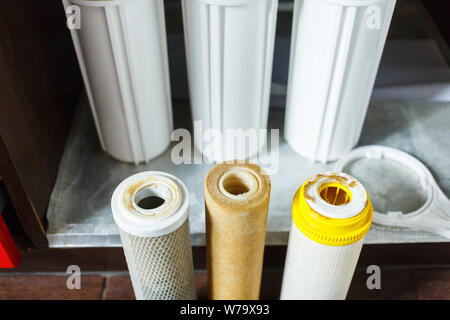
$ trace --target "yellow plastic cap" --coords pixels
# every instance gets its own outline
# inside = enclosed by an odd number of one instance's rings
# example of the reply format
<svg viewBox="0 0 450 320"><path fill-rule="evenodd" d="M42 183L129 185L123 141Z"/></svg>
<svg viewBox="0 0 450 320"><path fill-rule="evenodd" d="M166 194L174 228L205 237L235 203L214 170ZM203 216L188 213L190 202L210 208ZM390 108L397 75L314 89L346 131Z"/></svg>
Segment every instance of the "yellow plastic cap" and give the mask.
<svg viewBox="0 0 450 320"><path fill-rule="evenodd" d="M368 195L365 189L359 181L349 175L342 173L331 172L324 174L319 174L307 180L296 193L293 201L292 212L292 216L295 224L300 231L309 238L314 241L325 245L334 246L345 246L356 242L364 237L370 228L373 216L373 209Z"/></svg>

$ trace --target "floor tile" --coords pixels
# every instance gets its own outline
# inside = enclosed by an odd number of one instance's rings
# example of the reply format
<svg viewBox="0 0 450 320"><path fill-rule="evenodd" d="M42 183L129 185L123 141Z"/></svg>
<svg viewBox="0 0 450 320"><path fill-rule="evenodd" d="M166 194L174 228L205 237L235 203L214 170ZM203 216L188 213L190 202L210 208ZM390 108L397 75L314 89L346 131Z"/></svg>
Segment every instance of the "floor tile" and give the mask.
<svg viewBox="0 0 450 320"><path fill-rule="evenodd" d="M81 276L81 289L77 289L69 290L67 286L67 281L68 277L64 276L56 276L38 275L40 276L31 275L29 276L0 276L0 300L20 299L27 300L76 300L80 299L91 300L96 300L101 299L103 290L104 280L102 276L97 275Z"/></svg>
<svg viewBox="0 0 450 320"><path fill-rule="evenodd" d="M419 299L426 300L432 299L445 300L450 300L450 269L432 268L429 269L415 270L413 274L416 283L418 288L418 295Z"/></svg>

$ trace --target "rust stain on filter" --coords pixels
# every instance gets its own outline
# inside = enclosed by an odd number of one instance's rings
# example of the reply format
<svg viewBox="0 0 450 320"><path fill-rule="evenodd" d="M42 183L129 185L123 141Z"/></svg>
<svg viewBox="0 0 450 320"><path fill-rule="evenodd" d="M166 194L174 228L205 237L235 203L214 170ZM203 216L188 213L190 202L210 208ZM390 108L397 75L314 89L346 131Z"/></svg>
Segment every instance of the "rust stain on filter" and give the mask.
<svg viewBox="0 0 450 320"><path fill-rule="evenodd" d="M260 167L254 164L223 163L216 166L209 171L204 183L206 222L207 260L209 295L209 299L230 299L255 300L259 298L266 231L267 218L271 185L269 177Z"/></svg>
<svg viewBox="0 0 450 320"><path fill-rule="evenodd" d="M157 189L158 189L158 183L162 180L158 178L150 176L150 177L145 178L134 184L131 184L123 193L122 199L125 206L128 210L133 211L135 210L133 204L133 196L137 190L147 187L151 187ZM173 204L178 202L179 196L178 194L174 194ZM164 212L159 215L163 215L167 212L171 210L174 205L170 205L165 212ZM168 181L164 181L173 188L176 189L177 187L173 184Z"/></svg>

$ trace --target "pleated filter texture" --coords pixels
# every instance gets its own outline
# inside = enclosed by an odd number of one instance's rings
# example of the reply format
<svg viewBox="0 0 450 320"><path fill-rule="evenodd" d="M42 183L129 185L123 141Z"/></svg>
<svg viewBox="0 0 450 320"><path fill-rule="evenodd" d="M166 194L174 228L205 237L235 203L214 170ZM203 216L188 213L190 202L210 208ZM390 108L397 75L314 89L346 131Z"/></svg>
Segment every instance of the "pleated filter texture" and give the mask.
<svg viewBox="0 0 450 320"><path fill-rule="evenodd" d="M353 276L364 240L363 238L352 244L340 247L328 246L318 243L310 239L297 229L294 223L292 223L288 248L287 258L284 273L283 287L281 293L281 299L285 300L308 299L345 299Z"/></svg>
<svg viewBox="0 0 450 320"><path fill-rule="evenodd" d="M157 237L138 237L120 230L120 234L135 294L137 300L191 300L196 299L196 295L194 282L193 263L189 231L189 220L187 219L181 226L171 233Z"/></svg>

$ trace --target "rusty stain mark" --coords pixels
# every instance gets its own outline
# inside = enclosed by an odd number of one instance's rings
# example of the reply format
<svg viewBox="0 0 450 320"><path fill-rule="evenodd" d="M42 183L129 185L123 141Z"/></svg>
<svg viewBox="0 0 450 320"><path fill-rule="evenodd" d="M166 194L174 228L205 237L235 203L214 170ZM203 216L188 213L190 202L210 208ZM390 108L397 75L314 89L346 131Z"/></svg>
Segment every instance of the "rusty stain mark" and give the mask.
<svg viewBox="0 0 450 320"><path fill-rule="evenodd" d="M304 198L309 200L313 202L315 202L315 200L313 197L309 196L308 192L310 187L321 178L325 176L326 175L321 174L317 174L317 175L311 178L304 187Z"/></svg>
<svg viewBox="0 0 450 320"><path fill-rule="evenodd" d="M163 216L173 210L180 200L180 193L174 190L179 190L174 183L170 180L163 179L163 180L158 177L151 176L142 179L136 183L129 186L127 188L123 193L122 198L124 204L126 208L130 211L135 211L132 201L133 194L140 188L143 186L149 187L151 186L156 189L159 188L158 184L163 182L175 192L174 197L165 211L157 215L159 216Z"/></svg>
<svg viewBox="0 0 450 320"><path fill-rule="evenodd" d="M147 178L142 180L134 184L129 186L123 193L123 201L127 209L132 210L134 210L134 208L131 200L134 193L138 188L145 184L155 179L153 177L149 177Z"/></svg>
<svg viewBox="0 0 450 320"><path fill-rule="evenodd" d="M313 202L315 202L315 199L307 194L307 193L305 190L304 197L304 198Z"/></svg>
<svg viewBox="0 0 450 320"><path fill-rule="evenodd" d="M347 184L348 180L348 178L340 176L341 175L333 174L329 174L331 175L327 175L327 177L335 180L341 183Z"/></svg>
<svg viewBox="0 0 450 320"><path fill-rule="evenodd" d="M308 181L304 187L304 198L309 200L315 203L315 199L308 194L309 188L314 184L320 179L324 177L325 177L336 180L336 181L345 185L351 188L355 186L357 184L357 180L353 180L349 185L348 182L349 178L342 176L337 173L333 173L326 175L322 174L318 174L313 177Z"/></svg>

